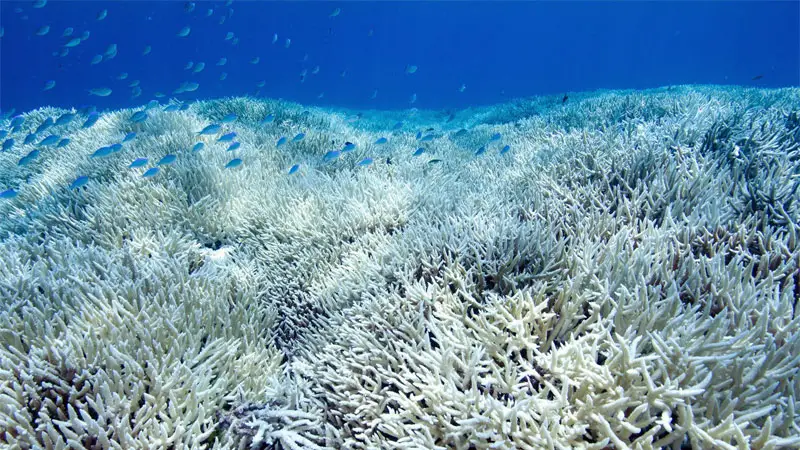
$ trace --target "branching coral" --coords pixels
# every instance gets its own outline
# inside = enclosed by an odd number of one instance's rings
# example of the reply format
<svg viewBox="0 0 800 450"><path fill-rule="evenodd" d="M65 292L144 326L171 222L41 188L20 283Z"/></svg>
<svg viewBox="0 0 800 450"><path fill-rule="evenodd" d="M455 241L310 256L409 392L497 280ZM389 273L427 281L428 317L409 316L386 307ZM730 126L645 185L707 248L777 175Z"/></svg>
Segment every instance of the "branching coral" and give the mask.
<svg viewBox="0 0 800 450"><path fill-rule="evenodd" d="M800 445L796 395L800 388L800 246L798 89L766 91L708 87L675 87L643 92L609 92L527 100L444 116L423 110L406 119L398 113L367 112L358 120L345 120L353 114L243 98L204 102L178 113L153 112L143 124L131 124L129 111L106 113L91 130L69 125L72 142L60 151L45 151L36 165L17 168L16 161L31 145L0 154L1 182L22 185L18 198L0 202L0 295L4 304L0 316L0 442L13 448L506 448L510 449L795 448ZM210 139L202 152L190 153L199 129L231 112L241 118L227 127L241 139L241 170L224 170L229 153ZM125 167L137 156L155 157L177 151L178 161L151 180ZM102 160L88 159L98 141L110 143L134 127L140 136L118 154ZM416 130L430 127L436 138L422 145L442 163L429 164L430 155L414 156ZM321 155L348 140L358 149L326 164ZM76 172L90 174L90 184L76 191L65 188ZM300 132L307 138L276 150L276 138ZM57 111L45 108L26 115L33 123ZM354 165L364 156L377 157L370 168ZM285 170L297 162L307 168L290 177ZM373 145L381 135L390 138L386 146ZM398 120L406 120L403 131L391 131ZM499 131L503 144L486 142ZM258 124L270 112L275 123Z"/></svg>

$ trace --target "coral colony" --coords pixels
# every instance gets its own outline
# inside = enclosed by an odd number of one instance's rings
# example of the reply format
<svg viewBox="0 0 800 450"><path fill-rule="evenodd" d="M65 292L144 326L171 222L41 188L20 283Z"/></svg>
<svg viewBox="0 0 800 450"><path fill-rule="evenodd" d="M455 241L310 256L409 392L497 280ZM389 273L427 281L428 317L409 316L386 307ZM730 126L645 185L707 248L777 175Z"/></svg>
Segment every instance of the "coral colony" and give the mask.
<svg viewBox="0 0 800 450"><path fill-rule="evenodd" d="M677 87L638 92L570 93L568 103L559 95L452 112L353 112L243 97L101 112L42 108L2 120L0 129L12 130L0 155L0 341L0 441L6 448L253 449L775 449L800 447L800 416L795 399L800 386L799 269L800 89Z"/></svg>

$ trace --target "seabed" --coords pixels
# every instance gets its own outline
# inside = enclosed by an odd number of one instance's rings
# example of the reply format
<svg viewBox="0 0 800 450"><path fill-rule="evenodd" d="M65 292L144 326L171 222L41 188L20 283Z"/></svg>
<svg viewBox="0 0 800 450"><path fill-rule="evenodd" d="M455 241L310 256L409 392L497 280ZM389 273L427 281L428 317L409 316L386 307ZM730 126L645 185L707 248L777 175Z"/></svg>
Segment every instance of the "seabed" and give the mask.
<svg viewBox="0 0 800 450"><path fill-rule="evenodd" d="M608 91L533 98L460 111L342 111L246 97L201 101L173 112L151 107L144 122L130 120L137 109L102 112L97 123L84 129L85 114L45 132L71 139L63 148L22 141L46 119L69 111L47 107L24 113L11 148L0 154L0 190L15 190L0 202L0 443L7 448L177 449L196 448L313 449L771 449L800 447L800 414L796 413L800 362L800 88L769 90L711 86L678 86L645 91ZM231 114L238 116L213 136L196 133ZM236 151L217 138L235 131ZM128 168L137 157L149 160L140 167ZM132 131L137 137L111 149ZM91 157L103 145L112 150Z"/></svg>

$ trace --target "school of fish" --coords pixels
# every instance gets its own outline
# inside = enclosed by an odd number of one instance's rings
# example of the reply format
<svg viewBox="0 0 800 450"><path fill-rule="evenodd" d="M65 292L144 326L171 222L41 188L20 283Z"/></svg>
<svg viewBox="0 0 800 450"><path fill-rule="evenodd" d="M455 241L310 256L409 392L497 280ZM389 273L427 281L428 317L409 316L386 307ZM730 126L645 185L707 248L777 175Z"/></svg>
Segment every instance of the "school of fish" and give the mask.
<svg viewBox="0 0 800 450"><path fill-rule="evenodd" d="M29 122L25 115L16 115L11 111L0 114L0 152L21 151L17 166L22 170L36 164L43 152L52 152L71 144L69 134L95 126L103 113L90 106L62 114L57 118L48 117L36 125ZM236 169L245 165L247 159L236 154L244 149L231 128L239 119L236 114L228 114L217 121L193 132L199 140L189 149L191 154L203 150L209 141L224 144L227 152L233 152L233 157L224 165L225 169ZM127 168L142 178L153 178L162 173L164 168L175 163L182 155L178 149L164 154L157 162L141 156L132 156ZM143 123L149 119L153 110L160 109L165 113L178 113L190 109L191 103L174 99L163 105L155 98L135 111L126 119L132 124ZM123 151L127 144L137 139L137 132L129 132L117 141L86 152L87 159L110 158ZM85 30L78 36L74 27L67 27L61 35L63 46L53 54L64 56L91 36L90 30ZM441 133L435 133L433 128L416 131L415 138L422 146L413 151L412 156L417 157L430 152L429 143L445 136ZM355 143L348 141L320 156L322 164L335 162L357 148ZM109 43L104 52L92 57L88 64L96 65L116 57L119 50L116 43ZM92 174L78 172L65 188L75 190L92 185ZM301 145L311 129L291 136L281 136L275 143L275 148L279 149L287 144ZM187 80L171 92L173 96L196 91L201 87L198 82ZM0 199L15 199L25 185L1 186ZM106 86L99 86L87 90L87 96L108 97L115 94L114 90ZM475 157L484 154L490 145L501 142L502 136L498 132L489 138L486 143L475 151ZM131 98L138 98L143 93L139 79L127 82ZM232 0L226 0L219 21L220 25L233 15ZM189 61L184 66L185 70L198 73L205 69L205 63ZM355 163L355 167L366 168L377 162L378 157L366 156ZM275 113L269 113L258 124L263 127L277 126ZM193 30L187 25L174 32L177 39L188 38ZM304 162L296 162L285 172L290 175L302 173ZM402 121L394 124L389 132L395 134L404 132L406 125ZM371 146L376 148L389 144L389 136L380 136ZM35 32L35 36L45 36L51 32L50 25L41 25ZM410 77L419 70L418 65L408 64L402 72ZM187 14L193 13L199 5L195 2L187 2L182 6ZM42 90L47 92L56 88L58 80L46 80ZM107 9L101 9L94 17L95 21L104 21L109 13ZM232 30L225 35L224 40L236 45L238 38ZM36 9L45 8L48 0L35 0L32 7ZM337 7L328 15L332 21L343 13L342 9ZM452 139L467 135L468 130L461 129L449 135ZM228 57L220 57L216 63L216 67L225 67ZM499 154L503 155L510 150L510 146L499 144ZM129 73L123 72L113 77L120 81L127 80ZM148 44L142 51L143 57L154 49ZM209 7L203 15L210 17L217 11ZM271 44L277 44L280 39L277 33L272 36ZM254 56L249 62L254 65L260 63L260 57ZM318 64L310 73L315 76L321 70ZM287 37L284 41L284 47L289 48L292 41ZM413 93L408 103L417 102L417 95ZM301 83L310 72L305 70L301 74ZM433 157L427 162L434 164L442 161ZM347 120L352 122L360 119L360 114ZM5 37L5 30L0 26L0 38ZM219 79L224 81L228 74L223 71ZM467 86L462 84L457 90L463 93ZM165 94L156 92L156 98L164 98ZM370 98L376 98L379 92L375 90ZM385 164L392 164L391 158L385 158ZM256 87L263 87L266 82L260 81ZM346 76L345 70L340 76Z"/></svg>

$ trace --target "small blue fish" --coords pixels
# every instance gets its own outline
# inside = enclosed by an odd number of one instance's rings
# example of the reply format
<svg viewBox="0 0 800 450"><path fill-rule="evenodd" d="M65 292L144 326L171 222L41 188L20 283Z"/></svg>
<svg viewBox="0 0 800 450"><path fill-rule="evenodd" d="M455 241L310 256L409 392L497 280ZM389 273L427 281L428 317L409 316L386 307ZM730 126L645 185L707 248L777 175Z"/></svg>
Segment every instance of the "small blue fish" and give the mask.
<svg viewBox="0 0 800 450"><path fill-rule="evenodd" d="M289 175L293 174L299 170L300 168L300 164L295 164L289 169L288 173Z"/></svg>
<svg viewBox="0 0 800 450"><path fill-rule="evenodd" d="M160 169L157 167L152 167L146 171L142 174L142 178L149 178L153 177L159 173Z"/></svg>
<svg viewBox="0 0 800 450"><path fill-rule="evenodd" d="M155 164L159 166L172 164L176 160L177 156L174 154L167 154L159 160L159 161Z"/></svg>
<svg viewBox="0 0 800 450"><path fill-rule="evenodd" d="M56 144L62 138L58 135L53 134L41 140L37 145L40 146L44 146Z"/></svg>
<svg viewBox="0 0 800 450"><path fill-rule="evenodd" d="M135 122L136 123L140 123L144 121L148 118L147 112L143 110L142 111L138 111L134 113L131 117L131 121Z"/></svg>
<svg viewBox="0 0 800 450"><path fill-rule="evenodd" d="M29 133L25 138L23 142L25 145L33 143L36 139L36 134L34 133Z"/></svg>
<svg viewBox="0 0 800 450"><path fill-rule="evenodd" d="M136 138L137 135L136 132L130 132L126 134L122 141L122 143L125 143L131 141Z"/></svg>
<svg viewBox="0 0 800 450"><path fill-rule="evenodd" d="M456 138L464 136L467 134L467 130L463 128L459 130L454 134L454 137L457 137Z"/></svg>
<svg viewBox="0 0 800 450"><path fill-rule="evenodd" d="M228 114L221 119L220 122L221 123L225 124L234 122L238 117L236 114L230 113L232 114Z"/></svg>
<svg viewBox="0 0 800 450"><path fill-rule="evenodd" d="M33 3L32 7L38 9L42 8L47 5L47 0L35 0Z"/></svg>
<svg viewBox="0 0 800 450"><path fill-rule="evenodd" d="M415 157L422 155L425 151L425 149L423 148L418 148L413 154L414 158Z"/></svg>
<svg viewBox="0 0 800 450"><path fill-rule="evenodd" d="M500 140L502 136L501 133L494 133L490 138L490 142L498 141Z"/></svg>
<svg viewBox="0 0 800 450"><path fill-rule="evenodd" d="M270 123L274 121L274 115L272 114L268 114L261 122L262 126L263 125Z"/></svg>
<svg viewBox="0 0 800 450"><path fill-rule="evenodd" d="M63 46L67 48L72 48L77 46L82 42L81 38L74 38L70 40Z"/></svg>
<svg viewBox="0 0 800 450"><path fill-rule="evenodd" d="M486 151L486 147L484 146L482 146L475 152L475 156L479 156L485 153Z"/></svg>
<svg viewBox="0 0 800 450"><path fill-rule="evenodd" d="M393 130L398 130L402 128L403 127L403 123L404 122L400 121L393 126Z"/></svg>
<svg viewBox="0 0 800 450"><path fill-rule="evenodd" d="M279 138L276 144L276 147L280 147L286 143L287 142L287 138L284 136L283 136Z"/></svg>
<svg viewBox="0 0 800 450"><path fill-rule="evenodd" d="M191 31L191 28L188 26L184 26L177 34L177 36L181 37L185 37L189 35Z"/></svg>
<svg viewBox="0 0 800 450"><path fill-rule="evenodd" d="M367 166L373 163L373 158L368 157L363 159L356 165L361 166Z"/></svg>
<svg viewBox="0 0 800 450"><path fill-rule="evenodd" d="M119 80L124 80L128 78L129 74L126 72L122 72L116 77L118 81Z"/></svg>
<svg viewBox="0 0 800 450"><path fill-rule="evenodd" d="M115 143L109 146L111 153L113 153L118 152L122 150L123 146L121 143Z"/></svg>
<svg viewBox="0 0 800 450"><path fill-rule="evenodd" d="M137 158L127 167L131 169L138 168L145 166L147 164L148 160L147 158Z"/></svg>
<svg viewBox="0 0 800 450"><path fill-rule="evenodd" d="M97 108L95 106L83 105L81 106L80 106L78 110L79 114L84 115L88 115L94 112L97 112Z"/></svg>
<svg viewBox="0 0 800 450"><path fill-rule="evenodd" d="M200 135L210 135L215 134L219 132L221 128L221 125L217 124L212 124L207 126L202 130L197 133Z"/></svg>
<svg viewBox="0 0 800 450"><path fill-rule="evenodd" d="M13 189L8 189L0 193L0 198L5 199L12 199L16 197L17 197L18 193Z"/></svg>
<svg viewBox="0 0 800 450"><path fill-rule="evenodd" d="M343 147L342 151L345 152L353 151L356 147L356 145L350 142L346 142L344 147Z"/></svg>
<svg viewBox="0 0 800 450"><path fill-rule="evenodd" d="M180 109L179 105L175 104L171 104L171 105L166 106L163 111L166 112L174 112L179 110Z"/></svg>
<svg viewBox="0 0 800 450"><path fill-rule="evenodd" d="M384 137L378 138L375 142L376 145L382 145L387 143L388 141L388 139Z"/></svg>
<svg viewBox="0 0 800 450"><path fill-rule="evenodd" d="M14 147L15 142L13 138L8 138L10 139L5 140L2 145L2 151L7 151Z"/></svg>
<svg viewBox="0 0 800 450"><path fill-rule="evenodd" d="M500 151L500 153L501 155L507 153L509 150L510 152L510 145L505 145Z"/></svg>
<svg viewBox="0 0 800 450"><path fill-rule="evenodd" d="M329 162L338 159L341 153L339 150L331 150L326 153L323 157L324 161Z"/></svg>
<svg viewBox="0 0 800 450"><path fill-rule="evenodd" d="M97 54L91 59L90 64L92 65L96 65L102 62L103 58L103 55Z"/></svg>
<svg viewBox="0 0 800 450"><path fill-rule="evenodd" d="M57 126L69 124L76 116L76 114L70 113L65 113L58 117L59 118L55 121L55 125Z"/></svg>
<svg viewBox="0 0 800 450"><path fill-rule="evenodd" d="M35 34L38 36L44 36L48 34L50 30L50 26L46 25L43 25L37 30Z"/></svg>
<svg viewBox="0 0 800 450"><path fill-rule="evenodd" d="M104 146L95 151L90 157L91 158L100 158L105 157L109 155L113 152L111 146Z"/></svg>
<svg viewBox="0 0 800 450"><path fill-rule="evenodd" d="M100 115L96 112L91 112L88 116L86 120L83 124L81 128L85 129L89 128L95 124L98 120Z"/></svg>
<svg viewBox="0 0 800 450"><path fill-rule="evenodd" d="M25 156L19 160L18 165L21 166L25 166L37 158L40 154L39 150L33 150L30 152Z"/></svg>
<svg viewBox="0 0 800 450"><path fill-rule="evenodd" d="M420 142L428 142L433 141L435 135L429 134L424 136L420 139Z"/></svg>
<svg viewBox="0 0 800 450"><path fill-rule="evenodd" d="M56 147L58 148L62 148L68 145L72 141L68 138L62 138L58 143Z"/></svg>
<svg viewBox="0 0 800 450"><path fill-rule="evenodd" d="M303 132L299 133L291 140L294 142L298 142L304 139L305 135L305 133L301 133Z"/></svg>
<svg viewBox="0 0 800 450"><path fill-rule="evenodd" d="M240 142L232 142L229 146L227 150L228 151L233 151L239 149L241 145Z"/></svg>
<svg viewBox="0 0 800 450"><path fill-rule="evenodd" d="M197 142L192 148L192 152L197 152L201 150L205 147L205 144L202 142Z"/></svg>
<svg viewBox="0 0 800 450"><path fill-rule="evenodd" d="M93 88L88 90L90 95L98 96L103 97L107 97L111 95L112 91L112 89L105 87L101 87L99 88Z"/></svg>
<svg viewBox="0 0 800 450"><path fill-rule="evenodd" d="M157 100L153 99L154 100L150 100L145 107L145 110L148 110L156 108L159 106L159 102Z"/></svg>
<svg viewBox="0 0 800 450"><path fill-rule="evenodd" d="M242 164L242 160L239 158L235 158L228 162L225 166L225 168L231 169L239 166Z"/></svg>
<svg viewBox="0 0 800 450"><path fill-rule="evenodd" d="M417 140L421 139L422 135L422 132L420 131L418 131L415 136Z"/></svg>
<svg viewBox="0 0 800 450"><path fill-rule="evenodd" d="M9 125L13 128L14 127L21 126L24 122L25 120L23 116L20 115L16 115L18 116L13 117Z"/></svg>
<svg viewBox="0 0 800 450"><path fill-rule="evenodd" d="M46 81L43 91L45 91L53 89L56 85L56 81L54 80L50 80Z"/></svg>
<svg viewBox="0 0 800 450"><path fill-rule="evenodd" d="M51 118L53 117L47 117L37 128L34 134L38 134L43 132L52 126L56 122Z"/></svg>
<svg viewBox="0 0 800 450"><path fill-rule="evenodd" d="M73 181L70 185L70 190L73 190L84 186L88 183L89 179L89 177L84 175L85 176L80 176Z"/></svg>
<svg viewBox="0 0 800 450"><path fill-rule="evenodd" d="M106 18L108 13L107 9L104 9L98 13L96 17L96 20L100 21L105 19Z"/></svg>
<svg viewBox="0 0 800 450"><path fill-rule="evenodd" d="M180 105L179 110L182 111L188 110L190 106L188 103L184 103Z"/></svg>
<svg viewBox="0 0 800 450"><path fill-rule="evenodd" d="M235 132L230 132L223 135L218 138L218 142L229 142L233 140L237 135L237 133Z"/></svg>

